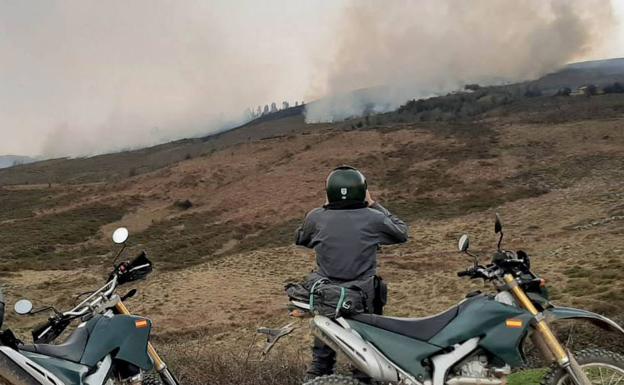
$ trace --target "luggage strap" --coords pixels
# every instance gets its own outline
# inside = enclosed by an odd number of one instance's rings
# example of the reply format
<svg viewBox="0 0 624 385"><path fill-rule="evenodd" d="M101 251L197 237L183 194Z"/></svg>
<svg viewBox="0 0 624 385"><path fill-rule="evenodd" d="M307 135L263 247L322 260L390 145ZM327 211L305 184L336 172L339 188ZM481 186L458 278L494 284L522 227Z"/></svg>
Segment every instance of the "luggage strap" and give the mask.
<svg viewBox="0 0 624 385"><path fill-rule="evenodd" d="M321 278L323 279L320 279L315 282L314 283L310 291L309 304L311 314L312 312L313 314L314 304L314 294L315 290L318 285L327 281L325 278Z"/></svg>
<svg viewBox="0 0 624 385"><path fill-rule="evenodd" d="M341 287L341 294L338 302L336 308L336 317L340 316L339 315L340 309L342 308L346 294L346 289L343 287Z"/></svg>

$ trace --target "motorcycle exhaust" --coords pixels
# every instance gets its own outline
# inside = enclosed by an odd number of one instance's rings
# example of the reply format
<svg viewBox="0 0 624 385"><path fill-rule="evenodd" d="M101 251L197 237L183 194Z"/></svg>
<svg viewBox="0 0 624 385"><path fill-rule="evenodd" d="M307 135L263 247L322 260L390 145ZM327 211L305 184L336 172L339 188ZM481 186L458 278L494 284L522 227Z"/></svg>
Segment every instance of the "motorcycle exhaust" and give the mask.
<svg viewBox="0 0 624 385"><path fill-rule="evenodd" d="M504 385L508 383L505 379L487 378L460 377L455 377L450 379L445 383L448 385Z"/></svg>
<svg viewBox="0 0 624 385"><path fill-rule="evenodd" d="M362 371L377 381L397 382L399 378L397 369L382 355L375 350L373 346L366 342L353 332L340 326L328 318L323 316L315 316L311 323L312 329L312 333L335 351L341 351L348 356L351 361Z"/></svg>
<svg viewBox="0 0 624 385"><path fill-rule="evenodd" d="M12 351L5 351L5 349L9 349L11 348L0 347L0 384L8 383L12 385L39 385L43 384L58 385L63 385L63 382L49 382L44 376L42 379L45 383L38 380L21 366L8 356L13 352L16 356L19 353ZM31 369L36 370L36 366Z"/></svg>

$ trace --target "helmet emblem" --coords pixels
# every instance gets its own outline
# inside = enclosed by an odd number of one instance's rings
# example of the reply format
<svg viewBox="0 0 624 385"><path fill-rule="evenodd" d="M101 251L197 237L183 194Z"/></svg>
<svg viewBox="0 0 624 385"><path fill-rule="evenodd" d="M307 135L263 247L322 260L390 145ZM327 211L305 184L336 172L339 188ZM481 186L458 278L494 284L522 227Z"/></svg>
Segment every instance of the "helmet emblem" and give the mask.
<svg viewBox="0 0 624 385"><path fill-rule="evenodd" d="M341 195L346 196L348 191L347 188L341 188Z"/></svg>

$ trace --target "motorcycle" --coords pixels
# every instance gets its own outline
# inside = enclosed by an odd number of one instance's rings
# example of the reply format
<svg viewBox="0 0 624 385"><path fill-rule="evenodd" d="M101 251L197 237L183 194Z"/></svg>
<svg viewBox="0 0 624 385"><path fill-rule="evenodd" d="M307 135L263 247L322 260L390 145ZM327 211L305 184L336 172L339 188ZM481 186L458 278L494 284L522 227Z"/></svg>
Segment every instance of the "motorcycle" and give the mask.
<svg viewBox="0 0 624 385"><path fill-rule="evenodd" d="M123 384L150 385L155 384L176 385L180 384L149 341L152 323L149 319L131 314L123 302L136 294L136 288L121 297L114 292L120 286L146 277L152 270L152 263L143 250L134 260L115 264L106 284L94 292L69 311L60 312L50 306L35 311L31 302L27 300L16 301L15 310L19 315L31 315L50 310L55 314L44 324L32 331L33 344L24 344L8 329L0 333L0 384L19 385L105 385ZM119 258L125 249L129 233L126 228L118 228L113 235L113 241L122 246L114 260ZM73 320L82 321L62 344L51 344L69 327ZM148 373L154 369L158 374L161 380Z"/></svg>
<svg viewBox="0 0 624 385"><path fill-rule="evenodd" d="M582 319L622 334L624 329L615 322L603 316L585 310L555 306L550 302L545 281L531 271L531 259L526 252L502 250L503 230L500 217L496 214L495 231L499 236L498 247L490 264L484 266L479 263L479 257L469 251L469 237L463 234L458 243L459 251L473 258L474 265L457 276L483 280L493 284L496 294L471 293L457 305L437 315L424 318L399 318L368 314L360 314L333 318L311 313L309 303L291 300L291 316L312 318L310 322L313 334L337 352L341 352L360 370L374 381L384 383L418 385L503 385L514 368L522 367L526 360L522 347L525 340L529 339L551 366L542 383L546 385L566 385L617 384L624 379L624 356L604 349L594 349L571 352L560 341L551 327L553 321L567 319ZM330 375L309 380L308 385L357 385L359 381L350 376ZM267 350L280 338L290 333L292 324L283 329L261 329L260 332L269 335Z"/></svg>

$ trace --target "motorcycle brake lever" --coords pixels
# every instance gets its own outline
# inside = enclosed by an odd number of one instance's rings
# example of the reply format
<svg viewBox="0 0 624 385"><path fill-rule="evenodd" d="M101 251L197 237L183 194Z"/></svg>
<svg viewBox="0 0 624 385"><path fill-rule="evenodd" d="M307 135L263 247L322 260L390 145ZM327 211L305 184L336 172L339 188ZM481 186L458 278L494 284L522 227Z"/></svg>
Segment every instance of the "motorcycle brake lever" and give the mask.
<svg viewBox="0 0 624 385"><path fill-rule="evenodd" d="M137 291L136 289L131 289L131 290L120 298L122 300L120 301L125 301L130 298L134 297L136 295Z"/></svg>

